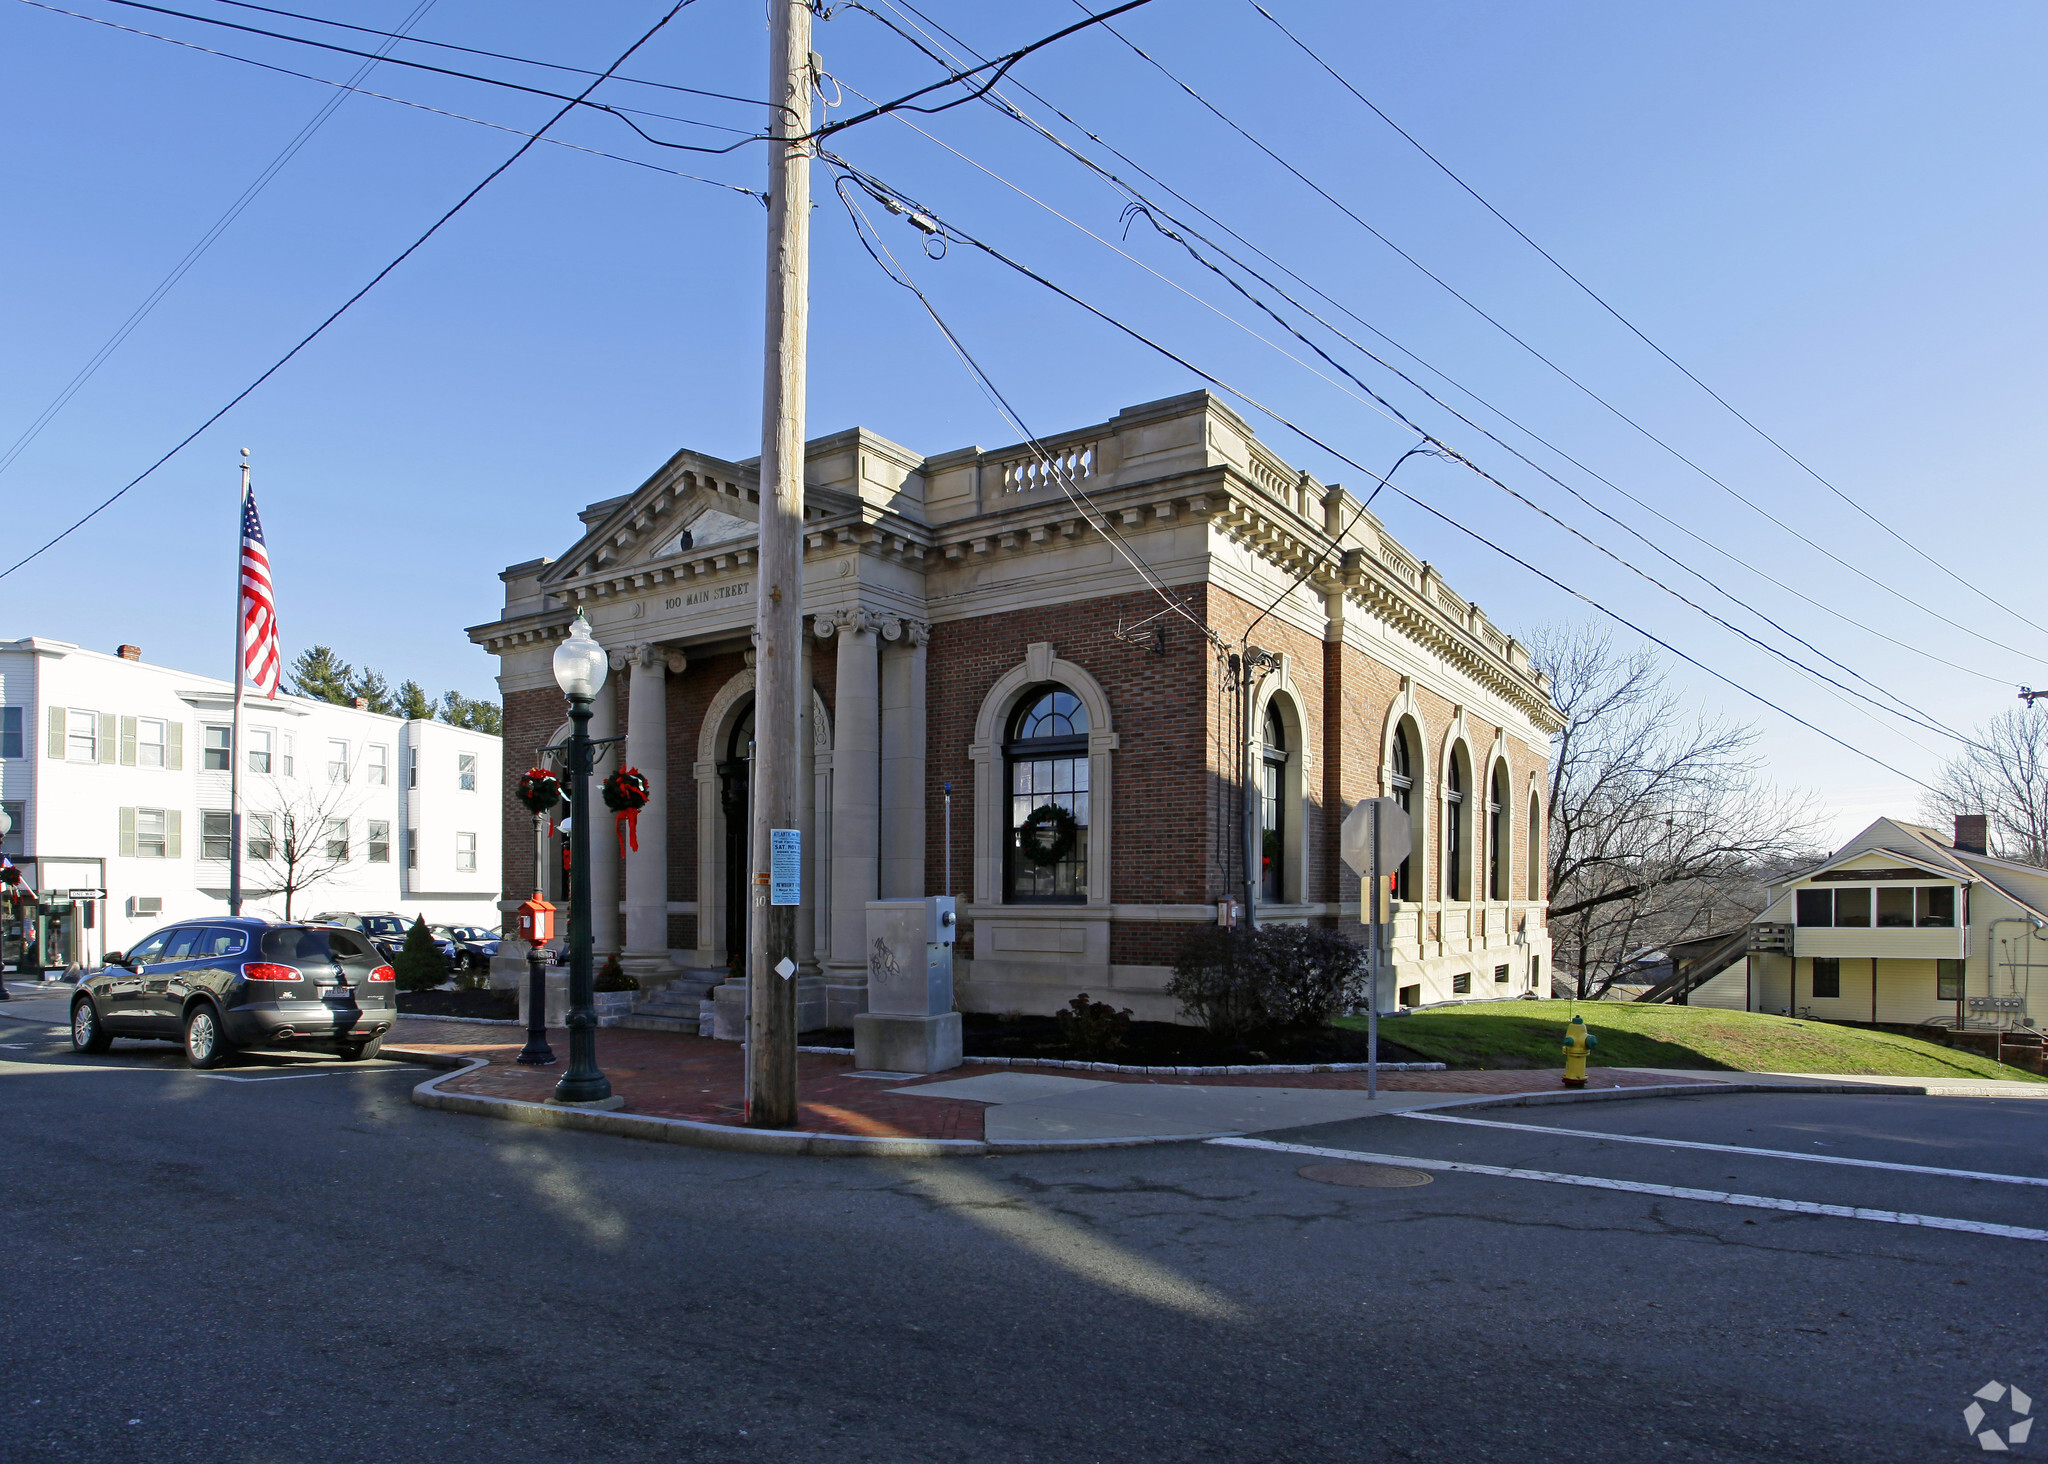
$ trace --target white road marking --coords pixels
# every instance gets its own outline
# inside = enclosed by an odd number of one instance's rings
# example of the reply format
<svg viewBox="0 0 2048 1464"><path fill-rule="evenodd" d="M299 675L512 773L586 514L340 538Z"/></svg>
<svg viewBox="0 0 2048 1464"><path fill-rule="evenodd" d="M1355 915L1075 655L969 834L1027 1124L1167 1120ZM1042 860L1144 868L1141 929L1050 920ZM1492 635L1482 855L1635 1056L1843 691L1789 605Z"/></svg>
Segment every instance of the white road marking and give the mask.
<svg viewBox="0 0 2048 1464"><path fill-rule="evenodd" d="M1819 1156L1806 1153L1643 1136L1627 1135L1460 1117L1426 1112L1402 1112L1392 1115L1401 1118L1493 1128L1535 1134L1553 1134L1606 1141L1795 1160L1803 1162L1876 1169L2031 1186L2048 1187L2048 1177L2023 1176L1832 1156Z"/></svg>
<svg viewBox="0 0 2048 1464"><path fill-rule="evenodd" d="M1709 1190L1453 1161L1371 1153L1246 1138L1207 1139L1210 1144L1318 1157L1542 1182L1791 1213L1855 1219L2016 1239L2048 1242L2048 1230L1870 1208L1837 1205Z"/></svg>

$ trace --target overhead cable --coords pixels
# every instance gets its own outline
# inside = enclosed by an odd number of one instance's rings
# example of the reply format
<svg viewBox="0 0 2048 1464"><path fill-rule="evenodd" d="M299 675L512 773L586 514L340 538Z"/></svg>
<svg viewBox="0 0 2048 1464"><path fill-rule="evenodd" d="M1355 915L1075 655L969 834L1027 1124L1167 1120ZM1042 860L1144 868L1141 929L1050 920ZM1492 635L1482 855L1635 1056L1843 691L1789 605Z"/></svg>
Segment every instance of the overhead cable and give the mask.
<svg viewBox="0 0 2048 1464"><path fill-rule="evenodd" d="M0 572L0 579L12 574L85 525L158 470L292 360L404 262L539 141L542 136L609 78L611 72L633 55L694 0L679 0L576 97L570 98L535 134L524 141L411 243L294 346L154 462L66 528Z"/></svg>
<svg viewBox="0 0 2048 1464"><path fill-rule="evenodd" d="M1786 523L1620 409L1460 291L1219 108L1214 103L1115 28L1106 24L1103 28L1174 83L1209 112L1467 308L1618 419L1791 537L1923 614L2012 655L2031 661L2038 657L1990 637L1977 628L1954 619L1905 594L1892 582L1862 569Z"/></svg>
<svg viewBox="0 0 2048 1464"><path fill-rule="evenodd" d="M1387 479L1270 406L996 248L943 219L926 205L919 204L838 157L827 155L827 160L842 168L878 201L891 196L906 210L913 209L953 241L969 246L1064 299L1218 389L1234 396L1298 437L1361 472L1420 509L1731 688L1848 751L1924 788L1931 785L1815 724L1708 665Z"/></svg>
<svg viewBox="0 0 2048 1464"><path fill-rule="evenodd" d="M1260 0L1246 1L1329 75L1596 304L1740 422L1806 474L1904 546L1991 605L2036 630L2048 632L2044 626L1987 593L1981 585L1951 569L1829 480L1716 391L1529 235L1363 93L1336 68L1272 14Z"/></svg>

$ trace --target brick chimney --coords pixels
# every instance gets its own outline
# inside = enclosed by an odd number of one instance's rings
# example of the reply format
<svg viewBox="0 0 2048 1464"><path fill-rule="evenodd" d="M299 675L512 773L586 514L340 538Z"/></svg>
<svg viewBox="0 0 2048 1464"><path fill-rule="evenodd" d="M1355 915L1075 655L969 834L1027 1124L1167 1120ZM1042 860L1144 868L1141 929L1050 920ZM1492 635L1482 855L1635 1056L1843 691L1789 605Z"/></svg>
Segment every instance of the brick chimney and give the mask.
<svg viewBox="0 0 2048 1464"><path fill-rule="evenodd" d="M359 696L352 699L352 704L353 708L359 710L367 710L369 706L368 698Z"/></svg>
<svg viewBox="0 0 2048 1464"><path fill-rule="evenodd" d="M124 644L117 647L117 655L122 659L139 662L142 658L140 646Z"/></svg>
<svg viewBox="0 0 2048 1464"><path fill-rule="evenodd" d="M1954 834L1952 847L1958 851L1988 856L1988 817L1982 814L1959 814L1954 817Z"/></svg>

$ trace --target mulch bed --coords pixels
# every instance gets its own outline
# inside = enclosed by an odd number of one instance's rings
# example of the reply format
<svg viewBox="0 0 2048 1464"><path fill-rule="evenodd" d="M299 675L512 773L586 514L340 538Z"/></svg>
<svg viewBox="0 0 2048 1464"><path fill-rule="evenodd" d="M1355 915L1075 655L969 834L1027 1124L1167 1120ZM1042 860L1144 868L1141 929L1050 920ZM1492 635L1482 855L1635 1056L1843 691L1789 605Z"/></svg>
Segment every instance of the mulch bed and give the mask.
<svg viewBox="0 0 2048 1464"><path fill-rule="evenodd" d="M519 1013L516 992L475 989L437 989L421 992L399 992L396 999L398 1011L405 1015L481 1018L516 1019Z"/></svg>
<svg viewBox="0 0 2048 1464"><path fill-rule="evenodd" d="M1071 1049L1055 1017L1021 1015L1005 1016L963 1013L963 1052L968 1058L991 1057L1110 1061L1141 1066L1200 1066L1364 1062L1372 1056L1366 1032L1330 1027L1276 1030L1246 1041L1224 1041L1199 1028L1161 1022L1133 1021L1120 1047L1113 1052L1082 1052ZM853 1047L852 1029L829 1029L802 1035L805 1046ZM1378 1056L1382 1062L1415 1062L1432 1060L1381 1037Z"/></svg>

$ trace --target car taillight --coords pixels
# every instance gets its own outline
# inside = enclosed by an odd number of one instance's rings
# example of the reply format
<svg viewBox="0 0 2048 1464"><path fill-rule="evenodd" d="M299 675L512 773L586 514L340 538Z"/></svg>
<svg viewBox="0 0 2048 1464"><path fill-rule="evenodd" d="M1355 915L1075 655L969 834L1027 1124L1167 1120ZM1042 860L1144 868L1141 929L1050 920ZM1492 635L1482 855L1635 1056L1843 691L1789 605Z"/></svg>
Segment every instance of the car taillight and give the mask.
<svg viewBox="0 0 2048 1464"><path fill-rule="evenodd" d="M289 966L269 963L256 962L246 964L243 969L244 979L277 982L297 982L303 979L301 971Z"/></svg>
<svg viewBox="0 0 2048 1464"><path fill-rule="evenodd" d="M373 970L366 979L370 982L386 982L395 981L395 969L389 965L381 965Z"/></svg>

